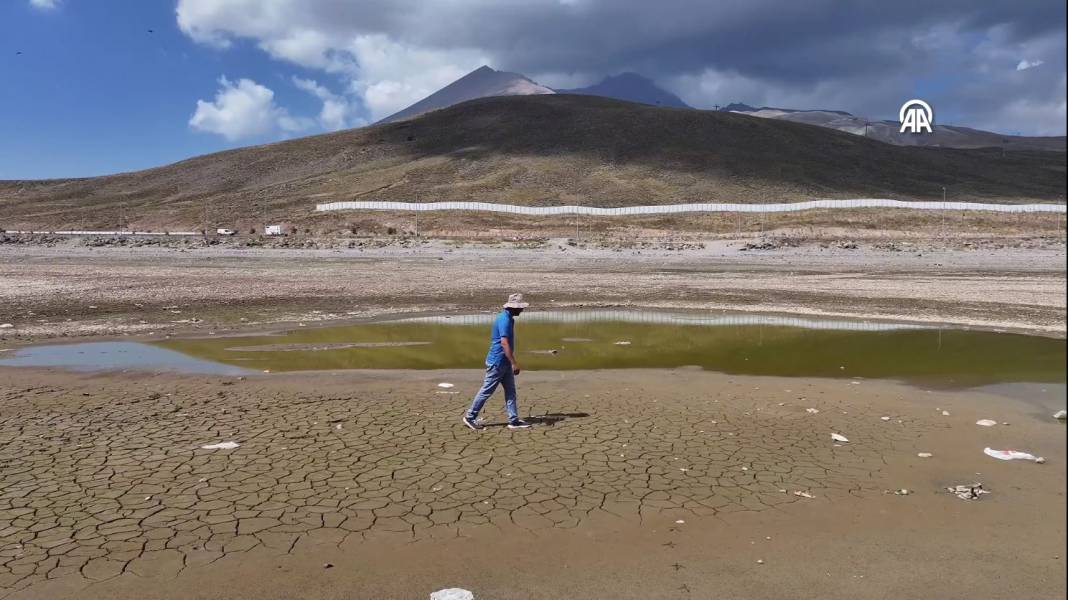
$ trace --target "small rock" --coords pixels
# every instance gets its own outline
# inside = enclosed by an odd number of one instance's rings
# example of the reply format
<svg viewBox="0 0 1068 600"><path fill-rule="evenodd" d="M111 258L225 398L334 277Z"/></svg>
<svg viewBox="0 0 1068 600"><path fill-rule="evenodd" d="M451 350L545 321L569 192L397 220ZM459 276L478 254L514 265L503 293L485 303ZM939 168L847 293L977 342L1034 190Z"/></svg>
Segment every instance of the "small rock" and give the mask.
<svg viewBox="0 0 1068 600"><path fill-rule="evenodd" d="M765 564L765 561L761 559L758 559L756 562L761 565Z"/></svg>
<svg viewBox="0 0 1068 600"><path fill-rule="evenodd" d="M928 452L920 452L916 455L921 458L930 458L934 455L933 454Z"/></svg>
<svg viewBox="0 0 1068 600"><path fill-rule="evenodd" d="M1068 419L1068 411L1064 410L1060 410L1053 415L1053 418L1059 420L1064 420Z"/></svg>
<svg viewBox="0 0 1068 600"><path fill-rule="evenodd" d="M334 567L334 565L333 564L328 562L329 563L325 563L321 566L325 569L329 569Z"/></svg>
<svg viewBox="0 0 1068 600"><path fill-rule="evenodd" d="M14 325L10 323L2 323L4 324L0 324L0 329L9 329L14 327Z"/></svg>
<svg viewBox="0 0 1068 600"><path fill-rule="evenodd" d="M944 410L942 411L941 412L942 416L950 416L950 415L949 411Z"/></svg>
<svg viewBox="0 0 1068 600"><path fill-rule="evenodd" d="M996 421L989 419L981 419L976 422L976 425L987 427L998 425Z"/></svg>
<svg viewBox="0 0 1068 600"><path fill-rule="evenodd" d="M807 407L806 412L812 414L818 414L820 411L818 409L814 408L808 408Z"/></svg>
<svg viewBox="0 0 1068 600"><path fill-rule="evenodd" d="M880 418L882 419L880 420L885 421L890 421L891 419L892 418L888 416L884 416Z"/></svg>

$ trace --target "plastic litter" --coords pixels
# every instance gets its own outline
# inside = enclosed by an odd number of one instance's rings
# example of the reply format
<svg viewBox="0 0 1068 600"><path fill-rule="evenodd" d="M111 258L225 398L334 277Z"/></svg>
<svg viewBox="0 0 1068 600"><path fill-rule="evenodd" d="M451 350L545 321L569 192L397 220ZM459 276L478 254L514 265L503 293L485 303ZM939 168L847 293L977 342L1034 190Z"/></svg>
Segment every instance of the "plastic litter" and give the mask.
<svg viewBox="0 0 1068 600"><path fill-rule="evenodd" d="M806 412L812 414L818 414L820 411L818 409L814 408L808 408L807 407Z"/></svg>
<svg viewBox="0 0 1068 600"><path fill-rule="evenodd" d="M430 600L474 600L474 594L467 590L460 588L448 588L434 592L430 594Z"/></svg>
<svg viewBox="0 0 1068 600"><path fill-rule="evenodd" d="M840 434L836 433L831 433L831 439L836 442L844 443L848 443L850 441L845 437Z"/></svg>
<svg viewBox="0 0 1068 600"><path fill-rule="evenodd" d="M974 483L972 484L966 484L951 486L946 488L947 492L951 493L964 500L978 500L983 495L991 493L990 491L984 489L981 483Z"/></svg>
<svg viewBox="0 0 1068 600"><path fill-rule="evenodd" d="M440 388L444 388L446 389L454 387L454 384L446 382L441 382L436 385Z"/></svg>
<svg viewBox="0 0 1068 600"><path fill-rule="evenodd" d="M1037 457L1029 453L1013 450L995 450L988 447L983 450L986 455L1001 460L1025 460L1034 462L1041 464L1045 462L1044 457Z"/></svg>
<svg viewBox="0 0 1068 600"><path fill-rule="evenodd" d="M930 458L934 455L933 454L929 452L920 452L916 455L921 458Z"/></svg>
<svg viewBox="0 0 1068 600"><path fill-rule="evenodd" d="M629 345L632 343L629 341L619 341L615 342L615 345L626 346L624 345Z"/></svg>
<svg viewBox="0 0 1068 600"><path fill-rule="evenodd" d="M232 441L223 442L201 446L202 449L209 450L223 449L225 450L238 448L240 445L239 443Z"/></svg>
<svg viewBox="0 0 1068 600"><path fill-rule="evenodd" d="M996 421L989 419L981 419L976 422L976 425L982 426L989 427L997 425Z"/></svg>
<svg viewBox="0 0 1068 600"><path fill-rule="evenodd" d="M796 496L810 499L815 498L813 495L807 492L803 491L794 491L794 495Z"/></svg>
<svg viewBox="0 0 1068 600"><path fill-rule="evenodd" d="M1064 410L1060 410L1053 415L1053 418L1059 420L1063 420L1068 419L1068 411Z"/></svg>

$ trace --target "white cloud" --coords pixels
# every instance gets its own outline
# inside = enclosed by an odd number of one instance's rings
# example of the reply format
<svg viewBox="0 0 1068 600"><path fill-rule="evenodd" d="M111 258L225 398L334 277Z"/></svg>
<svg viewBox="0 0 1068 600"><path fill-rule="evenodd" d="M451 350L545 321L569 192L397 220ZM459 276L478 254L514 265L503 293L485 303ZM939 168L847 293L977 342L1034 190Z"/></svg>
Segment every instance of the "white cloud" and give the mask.
<svg viewBox="0 0 1068 600"><path fill-rule="evenodd" d="M308 119L292 116L283 108L274 104L274 91L249 79L241 79L234 83L224 76L219 79L220 87L213 102L198 100L196 110L188 124L197 130L221 135L230 141L267 135L277 132L294 133L306 130L312 125Z"/></svg>
<svg viewBox="0 0 1068 600"><path fill-rule="evenodd" d="M350 89L362 97L374 121L383 118L425 97L482 65L490 61L485 55L476 51L461 49L444 51L429 49L397 42L386 36L377 34L356 36L346 48L359 68L351 76Z"/></svg>
<svg viewBox="0 0 1068 600"><path fill-rule="evenodd" d="M522 72L547 85L572 87L627 70L638 71L673 90L694 106L709 107L734 100L796 108L835 108L875 117L893 117L901 101L926 88L958 125L977 125L1004 116L998 130L1047 131L1049 125L1041 115L1029 115L1024 106L1058 106L1065 101L1056 77L1038 78L1022 72L1043 64L1042 72L1064 73L1063 3L1043 3L1039 10L1011 11L990 2L902 0L890 14L878 3L859 3L848 10L832 10L827 0L803 0L785 5L775 0L700 2L687 0L390 0L177 0L178 28L198 43L224 48L239 39L256 45L273 58L338 78L345 86L338 95L362 116L376 121L429 94L482 64ZM319 122L338 124L342 106L325 103Z"/></svg>
<svg viewBox="0 0 1068 600"><path fill-rule="evenodd" d="M45 10L53 10L58 8L61 0L30 0L30 4L35 8Z"/></svg>
<svg viewBox="0 0 1068 600"><path fill-rule="evenodd" d="M314 80L294 77L292 82L299 88L313 95L322 101L322 107L318 118L320 126L327 131L336 131L348 127L366 124L365 120L356 118L354 114L355 107L345 98L334 93Z"/></svg>

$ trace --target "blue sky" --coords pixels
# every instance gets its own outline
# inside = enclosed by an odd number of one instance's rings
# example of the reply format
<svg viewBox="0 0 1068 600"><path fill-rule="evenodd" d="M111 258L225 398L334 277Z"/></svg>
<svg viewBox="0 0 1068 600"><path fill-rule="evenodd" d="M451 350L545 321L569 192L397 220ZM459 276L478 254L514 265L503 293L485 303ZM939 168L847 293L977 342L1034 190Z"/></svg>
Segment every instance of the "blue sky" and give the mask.
<svg viewBox="0 0 1068 600"><path fill-rule="evenodd" d="M88 176L147 168L218 150L280 139L287 135L277 132L233 140L196 130L188 125L198 99L211 100L219 89L218 77L249 78L272 88L276 102L294 111L314 115L318 110L318 100L294 86L290 78L307 76L308 69L275 60L245 40L223 51L194 42L177 29L174 2L114 0L69 1L52 10L35 9L28 0L3 0L0 4L0 23L4 23L0 43L0 71L5 82L0 88L0 179L17 179Z"/></svg>
<svg viewBox="0 0 1068 600"><path fill-rule="evenodd" d="M639 71L700 109L733 102L804 109L837 109L872 118L895 118L900 103L918 95L934 105L937 121L1008 133L1065 135L1065 1L1036 0L1023 6L1011 0L898 0L895 4L817 0L492 0L0 0L0 179L90 176L151 167L218 150L365 125L399 110L483 64L519 72L551 87L578 87L624 71Z"/></svg>

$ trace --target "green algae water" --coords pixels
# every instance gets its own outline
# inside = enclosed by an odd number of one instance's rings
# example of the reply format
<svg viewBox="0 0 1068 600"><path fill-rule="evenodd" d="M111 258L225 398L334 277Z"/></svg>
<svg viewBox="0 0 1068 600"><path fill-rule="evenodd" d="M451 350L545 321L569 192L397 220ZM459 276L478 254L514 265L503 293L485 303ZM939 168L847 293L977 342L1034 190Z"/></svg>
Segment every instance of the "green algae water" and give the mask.
<svg viewBox="0 0 1068 600"><path fill-rule="evenodd" d="M1065 383L1066 340L1004 333L927 327L904 324L868 323L746 315L707 315L614 311L588 312L527 312L516 319L517 357L525 370L571 370L694 367L731 374L808 377L895 379L935 387L965 388L1003 383ZM411 318L338 327L300 329L272 335L168 340L154 345L192 357L238 368L271 372L348 369L430 369L483 368L493 314Z"/></svg>

